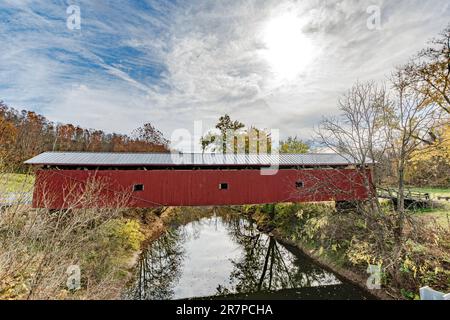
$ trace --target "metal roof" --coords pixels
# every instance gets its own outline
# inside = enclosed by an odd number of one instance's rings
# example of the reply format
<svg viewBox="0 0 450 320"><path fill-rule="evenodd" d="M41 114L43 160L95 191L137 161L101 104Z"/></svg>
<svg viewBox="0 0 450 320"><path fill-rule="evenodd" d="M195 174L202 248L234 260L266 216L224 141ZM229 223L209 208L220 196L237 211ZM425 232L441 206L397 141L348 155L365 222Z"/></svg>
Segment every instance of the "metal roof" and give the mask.
<svg viewBox="0 0 450 320"><path fill-rule="evenodd" d="M26 164L37 165L54 165L77 166L176 166L180 165L195 166L231 166L236 165L241 166L245 165L262 166L266 166L278 164L281 166L324 165L322 166L343 165L347 165L355 163L338 154L330 153L302 154L239 154L187 153L105 153L83 152L45 152L25 162Z"/></svg>

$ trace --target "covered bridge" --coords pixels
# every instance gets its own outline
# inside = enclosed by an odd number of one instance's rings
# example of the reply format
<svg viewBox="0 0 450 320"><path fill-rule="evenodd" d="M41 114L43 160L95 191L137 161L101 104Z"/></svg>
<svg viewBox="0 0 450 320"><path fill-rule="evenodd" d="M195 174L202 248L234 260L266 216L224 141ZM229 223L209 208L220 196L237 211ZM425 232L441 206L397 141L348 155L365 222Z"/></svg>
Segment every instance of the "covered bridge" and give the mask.
<svg viewBox="0 0 450 320"><path fill-rule="evenodd" d="M350 201L366 199L368 194L367 181L370 181L370 168L363 168L343 157L337 154L291 154L269 155L236 154L148 153L143 154L125 153L52 152L45 152L25 162L37 167L32 206L52 209L93 206L104 207L118 205L126 207L188 206L232 205L274 203L283 202ZM274 172L264 171L271 165L276 166ZM85 198L88 192L91 200Z"/></svg>

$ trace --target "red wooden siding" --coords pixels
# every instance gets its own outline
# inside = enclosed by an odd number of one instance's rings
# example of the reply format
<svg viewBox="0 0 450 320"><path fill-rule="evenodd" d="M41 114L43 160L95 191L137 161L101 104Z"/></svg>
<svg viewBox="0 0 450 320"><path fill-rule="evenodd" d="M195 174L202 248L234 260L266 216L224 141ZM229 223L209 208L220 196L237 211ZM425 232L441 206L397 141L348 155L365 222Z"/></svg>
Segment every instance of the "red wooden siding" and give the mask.
<svg viewBox="0 0 450 320"><path fill-rule="evenodd" d="M262 176L259 170L151 170L147 171L135 170L102 170L98 171L80 170L38 170L36 178L36 184L33 202L34 207L45 207L54 209L67 207L79 198L84 191L87 181L100 181L97 188L101 186L98 199L95 205L100 207L110 206L122 196L124 192L132 195L126 206L143 208L157 206L191 206L257 204L283 202L327 201L334 200L340 201L361 200L367 197L366 189L363 185L363 176L354 169L327 169L301 170L288 169L279 171L275 176ZM134 184L144 184L144 191L132 191ZM228 183L228 190L219 189L220 183ZM296 189L296 181L302 181L303 187Z"/></svg>

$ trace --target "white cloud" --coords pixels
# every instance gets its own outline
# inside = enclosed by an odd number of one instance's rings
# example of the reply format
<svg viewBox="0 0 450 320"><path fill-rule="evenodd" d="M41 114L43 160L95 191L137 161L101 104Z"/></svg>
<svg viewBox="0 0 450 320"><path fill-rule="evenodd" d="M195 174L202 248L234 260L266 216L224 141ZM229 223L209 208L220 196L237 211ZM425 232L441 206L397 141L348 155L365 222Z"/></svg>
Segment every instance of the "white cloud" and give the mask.
<svg viewBox="0 0 450 320"><path fill-rule="evenodd" d="M123 3L81 2L82 26L80 32L71 32L65 28L66 8L59 2L2 1L0 18L0 98L17 107L25 107L41 111L52 120L69 122L110 131L128 132L147 121L152 122L169 137L177 127L192 128L194 120L203 120L205 128L213 125L220 115L227 113L250 125L281 129L281 136L294 135L309 138L313 126L323 115L335 113L338 97L357 80L383 80L394 66L404 62L449 23L450 6L447 0L425 1L414 0L390 1L383 0L365 1L260 1L256 0L236 1L217 0L213 1L184 1L176 6L168 2L146 1L147 6L137 6L137 2ZM373 4L381 6L381 30L368 30L366 7ZM274 17L290 17L286 27L282 20L271 29ZM296 26L296 18L300 24L298 30L290 30ZM306 58L303 51L309 51ZM297 55L301 61L295 61Z"/></svg>

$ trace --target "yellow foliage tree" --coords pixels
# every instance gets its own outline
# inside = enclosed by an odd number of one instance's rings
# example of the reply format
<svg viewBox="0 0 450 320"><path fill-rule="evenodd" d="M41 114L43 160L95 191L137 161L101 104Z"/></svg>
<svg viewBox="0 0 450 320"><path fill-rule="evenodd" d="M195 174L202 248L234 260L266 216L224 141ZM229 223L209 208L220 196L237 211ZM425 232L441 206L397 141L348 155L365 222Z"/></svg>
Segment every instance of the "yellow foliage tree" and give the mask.
<svg viewBox="0 0 450 320"><path fill-rule="evenodd" d="M422 184L438 186L448 186L450 183L450 123L445 123L435 131L437 138L432 145L428 145L426 144L421 148L415 151L410 161L412 165L411 165L407 175L409 182L413 184Z"/></svg>
<svg viewBox="0 0 450 320"><path fill-rule="evenodd" d="M0 116L0 163L6 158L7 154L11 149L16 140L17 135L17 131L15 127L11 122L7 120L1 115Z"/></svg>

